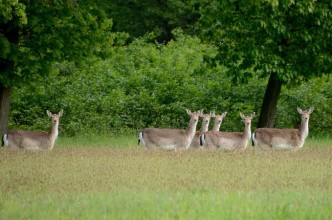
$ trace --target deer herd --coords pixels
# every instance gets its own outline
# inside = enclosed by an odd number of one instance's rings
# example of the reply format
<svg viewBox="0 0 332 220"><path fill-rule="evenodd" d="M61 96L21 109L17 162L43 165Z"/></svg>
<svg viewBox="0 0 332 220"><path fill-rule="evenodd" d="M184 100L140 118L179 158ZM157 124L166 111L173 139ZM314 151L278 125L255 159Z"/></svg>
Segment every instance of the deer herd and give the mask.
<svg viewBox="0 0 332 220"><path fill-rule="evenodd" d="M252 135L251 130L251 123L256 113L254 112L247 116L240 113L240 116L244 124L244 128L243 132L225 132L219 131L222 122L227 113L227 111L220 115L216 115L214 111L209 114L203 114L203 110L195 112L187 111L190 116L189 126L185 129L173 129L145 128L139 133L138 144L144 145L146 149L160 148L167 149L173 149L176 151L180 149L198 148L209 149L219 149L227 151L234 150L246 149L249 141L252 137L253 146L257 146L263 149L271 148L295 150L302 148L309 131L308 126L310 114L313 112L314 108L312 107L307 111L303 111L299 108L297 108L298 112L301 116L301 125L299 129L287 129L265 128L258 128ZM215 118L213 129L208 132L209 123L211 118ZM200 130L196 131L197 122L201 116L202 120L202 124Z"/></svg>
<svg viewBox="0 0 332 220"><path fill-rule="evenodd" d="M209 114L203 114L203 110L193 112L186 110L190 118L188 127L184 129L145 128L139 133L138 144L142 144L147 149L170 149L176 151L183 149L197 148L208 149L218 149L227 151L234 150L245 150L250 139L252 139L252 145L264 149L273 148L280 149L297 150L303 147L304 142L308 135L309 131L308 125L310 115L314 109L312 106L308 111L304 111L299 108L296 109L301 116L301 124L299 129L295 129L257 128L254 133L251 133L251 123L256 113L254 112L247 116L240 113L240 116L244 124L244 128L243 132L224 132L220 131L221 123L226 116L227 112L217 116L214 111ZM51 119L52 126L50 132L37 132L20 130L7 132L2 138L3 146L13 149L21 148L30 150L53 149L56 140L58 135L59 118L63 115L63 109L57 114L53 114L47 110L47 114ZM212 130L208 131L211 118L214 118L214 124ZM200 117L202 120L201 127L197 132L196 129Z"/></svg>

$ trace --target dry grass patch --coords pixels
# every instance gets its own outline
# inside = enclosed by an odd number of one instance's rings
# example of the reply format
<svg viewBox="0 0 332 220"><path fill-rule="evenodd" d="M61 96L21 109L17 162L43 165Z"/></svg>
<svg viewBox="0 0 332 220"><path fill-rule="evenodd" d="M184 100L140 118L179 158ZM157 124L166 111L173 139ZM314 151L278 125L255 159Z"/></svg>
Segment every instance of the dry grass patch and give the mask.
<svg viewBox="0 0 332 220"><path fill-rule="evenodd" d="M298 152L280 151L263 151L250 148L244 151L226 153L218 151L199 150L181 151L177 153L170 151L145 151L141 148L133 147L105 147L103 142L103 147L71 147L63 145L51 151L40 152L0 150L0 218L7 219L78 219L107 219L111 218L122 219L174 219L215 219L223 216L228 219L279 219L283 218L292 219L318 217L326 220L331 217L332 201L332 148L324 147L306 146Z"/></svg>
<svg viewBox="0 0 332 220"><path fill-rule="evenodd" d="M199 190L204 189L221 192L226 191L242 191L255 190L259 191L288 189L297 190L311 189L316 190L331 190L332 186L331 166L332 150L307 148L297 152L279 151L262 151L250 149L244 151L227 153L215 151L193 150L176 153L168 151L146 151L136 148L129 149L109 148L59 148L52 151L37 152L21 151L0 151L1 177L0 183L2 187L1 192L5 194L27 192L35 193L54 192L109 192L123 190L144 191L153 191Z"/></svg>

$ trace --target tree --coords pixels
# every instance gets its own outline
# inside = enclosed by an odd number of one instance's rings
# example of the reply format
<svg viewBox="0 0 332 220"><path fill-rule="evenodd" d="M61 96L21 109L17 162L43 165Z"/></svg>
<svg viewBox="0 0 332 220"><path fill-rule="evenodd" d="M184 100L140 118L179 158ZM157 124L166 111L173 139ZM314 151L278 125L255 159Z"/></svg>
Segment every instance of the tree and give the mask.
<svg viewBox="0 0 332 220"><path fill-rule="evenodd" d="M331 73L332 61L331 51L332 33L332 3L328 0L317 1L309 0L297 1L291 0L247 1L243 0L227 1L216 0L214 1L200 0L199 11L201 15L198 27L204 39L214 41L220 48L219 61L228 66L231 74L238 80L247 80L255 71L264 77L269 75L269 81L266 89L258 123L258 127L273 127L277 104L282 85L299 82L309 79L313 76L318 76Z"/></svg>
<svg viewBox="0 0 332 220"><path fill-rule="evenodd" d="M177 0L168 0L164 1L156 0L152 0L138 1L134 0L126 1L111 0L105 4L106 11L112 16L114 24L114 30L117 31L129 33L134 38L141 37L148 33L153 33L156 40L162 43L168 42L174 38L172 31L177 28L180 28L186 32L191 32L191 26L198 20L198 13L193 10L193 6L189 1Z"/></svg>
<svg viewBox="0 0 332 220"><path fill-rule="evenodd" d="M0 131L3 135L7 128L9 114L12 86L21 83L30 83L36 78L45 76L51 68L54 62L60 62L64 60L77 62L75 63L83 62L84 58L92 54L99 55L103 55L108 52L103 46L104 44L112 45L111 22L103 11L95 4L91 0L73 1L61 0L57 1L47 0L26 1L10 0L1 1L0 12L0 122Z"/></svg>

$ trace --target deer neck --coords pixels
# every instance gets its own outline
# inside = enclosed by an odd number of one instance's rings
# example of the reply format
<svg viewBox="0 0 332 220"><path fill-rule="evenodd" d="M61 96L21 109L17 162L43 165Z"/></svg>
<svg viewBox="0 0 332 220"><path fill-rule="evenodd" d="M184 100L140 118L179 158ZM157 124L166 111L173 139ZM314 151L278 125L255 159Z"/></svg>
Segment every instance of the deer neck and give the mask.
<svg viewBox="0 0 332 220"><path fill-rule="evenodd" d="M191 119L188 127L186 130L186 133L188 137L193 138L196 132L197 120L196 122L192 120Z"/></svg>
<svg viewBox="0 0 332 220"><path fill-rule="evenodd" d="M308 125L309 119L305 121L300 122L302 123L301 124L299 131L301 139L304 140L307 138L309 131Z"/></svg>
<svg viewBox="0 0 332 220"><path fill-rule="evenodd" d="M213 129L211 130L215 131L219 131L221 124L222 123L214 123Z"/></svg>
<svg viewBox="0 0 332 220"><path fill-rule="evenodd" d="M200 129L200 133L204 133L204 132L208 131L208 126L209 124L204 121Z"/></svg>
<svg viewBox="0 0 332 220"><path fill-rule="evenodd" d="M245 129L244 130L243 137L245 140L249 140L251 136L251 124L247 125L249 124L245 124Z"/></svg>
<svg viewBox="0 0 332 220"><path fill-rule="evenodd" d="M50 139L52 143L52 145L53 145L58 135L58 122L54 122L56 123L52 123L52 127L49 136L50 134Z"/></svg>

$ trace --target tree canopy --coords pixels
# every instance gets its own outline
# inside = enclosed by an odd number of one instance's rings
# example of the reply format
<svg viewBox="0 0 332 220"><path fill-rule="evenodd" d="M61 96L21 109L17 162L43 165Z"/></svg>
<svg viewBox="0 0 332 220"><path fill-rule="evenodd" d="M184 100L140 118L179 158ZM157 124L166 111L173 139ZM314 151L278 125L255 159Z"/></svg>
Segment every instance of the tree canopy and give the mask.
<svg viewBox="0 0 332 220"><path fill-rule="evenodd" d="M34 1L2 0L0 6L0 128L2 133L6 130L12 88L18 89L18 94L22 94L21 85L32 83L38 88L37 83L49 83L56 87L56 91L65 91L66 84L51 83L51 79L61 78L61 82L71 83L66 80L79 80L84 83L86 78L97 84L96 91L105 88L104 92L91 93L85 86L76 85L77 92L89 100L103 100L104 105L96 107L95 112L102 114L107 109L106 100L114 104L109 94L127 101L125 107L119 104L119 109L112 107L118 115L108 119L114 121L122 116L121 109L132 109L125 115L131 115L129 127L152 125L151 117L144 118L143 114L156 115L163 113L163 122L178 126L172 119L173 111L181 111L185 104L201 109L200 105L213 109L220 107L232 110L255 110L260 114L259 126L273 127L282 85L294 85L331 72L332 57L331 55L332 3L327 0L318 1L270 0L249 1L195 0L190 1L174 0L161 1L157 0L139 1L69 0L40 0ZM255 90L243 94L241 88L246 88L250 83L259 81L267 84L264 97L261 83ZM256 96L249 105L242 104L248 94ZM99 80L108 76L105 81L112 79L114 83L105 83ZM27 92L26 96L32 99L33 95ZM136 117L142 118L134 125ZM39 102L39 109L46 106ZM103 96L91 98L92 94ZM70 104L82 99L76 98ZM22 109L15 101L15 107ZM51 72L50 78L45 77ZM70 98L75 95L67 94ZM208 97L203 100L202 95ZM43 101L49 105L50 101ZM141 105L136 104L137 99Z"/></svg>
<svg viewBox="0 0 332 220"><path fill-rule="evenodd" d="M279 79L285 82L295 81L303 78L325 74L330 72L332 64L331 43L332 22L331 1L314 1L310 0L296 1L288 0L278 1L274 0L268 1L201 1L199 9L201 16L198 28L202 30L202 34L206 39L214 41L220 48L220 59L229 66L232 73L249 73L252 68L261 72L263 76L270 75L271 72L277 73Z"/></svg>
<svg viewBox="0 0 332 220"><path fill-rule="evenodd" d="M259 74L263 77L270 76L260 113L259 127L273 127L277 104L281 90L282 84L297 82L308 79L314 76L330 73L332 65L331 47L332 19L331 1L314 1L310 0L296 1L291 0L251 1L238 0L234 1L208 1L202 0L198 10L201 16L197 27L201 32L203 38L214 42L220 49L218 60L229 68L229 72L236 81L245 81L255 73Z"/></svg>
<svg viewBox="0 0 332 220"><path fill-rule="evenodd" d="M89 0L73 1L61 0L57 1L47 0L27 1L10 0L1 1L0 10L0 44L1 48L0 53L0 129L1 133L5 133L7 126L9 113L11 92L11 87L16 84L22 82L29 83L39 77L49 73L54 62L69 61L73 61L77 63L84 62L85 57L95 55L103 55L108 52L103 45L112 45L114 36L111 32L112 23L105 12L99 8L97 4Z"/></svg>
<svg viewBox="0 0 332 220"><path fill-rule="evenodd" d="M112 21L108 19L107 14L91 1L87 0L83 1L67 1L4 1L1 6L0 28L1 32L0 39L0 44L2 48L0 53L1 67L1 76L0 81L8 86L12 82L16 83L21 80L27 81L33 79L35 75L44 74L48 72L52 66L52 62L70 61L83 62L84 58L92 54L96 55L107 52L102 49L105 44L112 44L113 36L111 32L112 25ZM10 68L6 68L6 64L11 62L15 63L15 70Z"/></svg>

